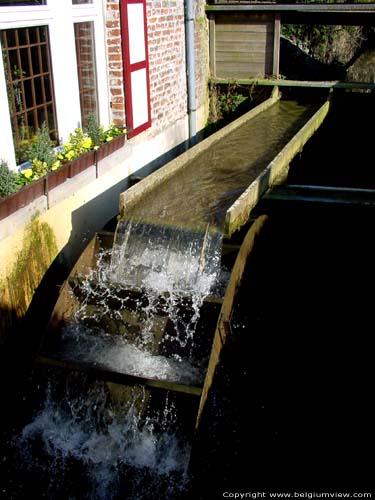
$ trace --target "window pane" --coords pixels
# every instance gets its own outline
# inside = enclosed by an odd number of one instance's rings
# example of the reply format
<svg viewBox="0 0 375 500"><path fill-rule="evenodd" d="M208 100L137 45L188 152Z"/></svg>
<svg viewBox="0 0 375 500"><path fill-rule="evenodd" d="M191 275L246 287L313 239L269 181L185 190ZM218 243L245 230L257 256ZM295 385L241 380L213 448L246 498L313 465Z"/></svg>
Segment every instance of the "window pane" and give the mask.
<svg viewBox="0 0 375 500"><path fill-rule="evenodd" d="M83 4L92 4L93 2L93 0L72 0L72 4L74 5Z"/></svg>
<svg viewBox="0 0 375 500"><path fill-rule="evenodd" d="M94 29L93 22L84 22L74 24L77 61L77 67L79 84L82 126L86 125L88 116L94 114L99 121L98 110L97 85L95 49L94 38Z"/></svg>
<svg viewBox="0 0 375 500"><path fill-rule="evenodd" d="M58 136L54 97L48 31L48 26L38 26L26 28L10 29L0 32L2 44L5 73L8 95L8 100L17 159L18 164L24 160L23 154L26 142L31 140L33 136L44 121L49 125L51 137L54 141Z"/></svg>

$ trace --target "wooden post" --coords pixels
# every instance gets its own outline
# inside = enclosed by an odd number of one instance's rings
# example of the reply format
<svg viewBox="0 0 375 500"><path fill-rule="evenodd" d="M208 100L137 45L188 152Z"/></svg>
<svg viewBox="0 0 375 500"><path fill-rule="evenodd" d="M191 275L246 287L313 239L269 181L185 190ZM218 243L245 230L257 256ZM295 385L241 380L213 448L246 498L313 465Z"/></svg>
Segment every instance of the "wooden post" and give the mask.
<svg viewBox="0 0 375 500"><path fill-rule="evenodd" d="M216 42L215 19L215 14L213 13L209 13L209 56L210 72L211 76L216 76Z"/></svg>
<svg viewBox="0 0 375 500"><path fill-rule="evenodd" d="M275 15L274 24L274 38L273 61L273 76L277 78L279 75L280 50L280 13L276 11Z"/></svg>

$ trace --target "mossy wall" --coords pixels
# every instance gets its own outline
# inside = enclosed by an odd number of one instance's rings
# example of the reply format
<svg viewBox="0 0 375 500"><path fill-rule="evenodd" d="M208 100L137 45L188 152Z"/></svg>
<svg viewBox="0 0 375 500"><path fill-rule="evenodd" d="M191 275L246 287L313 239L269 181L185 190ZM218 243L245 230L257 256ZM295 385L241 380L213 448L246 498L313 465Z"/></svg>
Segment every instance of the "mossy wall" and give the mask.
<svg viewBox="0 0 375 500"><path fill-rule="evenodd" d="M49 224L41 221L38 217L34 217L24 229L22 243L20 249L16 250L15 260L12 263L6 278L3 278L0 282L0 343L5 341L9 333L17 328L22 320L30 304L36 289L39 285L43 277L58 253L58 249L54 232Z"/></svg>

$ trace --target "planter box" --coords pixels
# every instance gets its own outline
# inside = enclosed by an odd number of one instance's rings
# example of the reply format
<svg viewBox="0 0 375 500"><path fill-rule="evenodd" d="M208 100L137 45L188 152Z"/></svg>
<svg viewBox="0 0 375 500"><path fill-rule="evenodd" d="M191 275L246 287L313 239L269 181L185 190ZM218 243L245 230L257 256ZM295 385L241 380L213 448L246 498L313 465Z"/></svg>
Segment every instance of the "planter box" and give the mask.
<svg viewBox="0 0 375 500"><path fill-rule="evenodd" d="M100 161L122 147L124 146L125 140L125 134L121 134L121 135L114 138L112 140L105 143L96 151L96 157L97 161Z"/></svg>
<svg viewBox="0 0 375 500"><path fill-rule="evenodd" d="M70 176L70 163L62 166L58 169L49 173L46 177L47 181L47 188L45 188L49 191L53 189L66 181Z"/></svg>
<svg viewBox="0 0 375 500"><path fill-rule="evenodd" d="M26 206L36 199L40 197L45 195L45 176L23 187L15 193L0 200L0 220L5 218L20 209Z"/></svg>
<svg viewBox="0 0 375 500"><path fill-rule="evenodd" d="M95 164L95 151L89 151L89 152L83 155L72 161L68 164L70 168L69 171L69 176L70 178L75 176L82 172L91 166Z"/></svg>

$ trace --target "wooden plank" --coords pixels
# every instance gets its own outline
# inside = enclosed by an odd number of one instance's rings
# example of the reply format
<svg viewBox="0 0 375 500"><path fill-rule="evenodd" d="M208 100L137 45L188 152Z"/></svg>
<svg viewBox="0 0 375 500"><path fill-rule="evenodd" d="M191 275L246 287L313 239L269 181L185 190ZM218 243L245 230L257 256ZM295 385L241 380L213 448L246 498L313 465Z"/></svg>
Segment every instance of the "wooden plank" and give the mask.
<svg viewBox="0 0 375 500"><path fill-rule="evenodd" d="M228 12L222 11L221 12L215 9L210 9L209 6L206 6L206 12L215 12L215 15L219 22L244 22L257 23L263 23L273 21L274 12L241 12L240 9L229 9Z"/></svg>
<svg viewBox="0 0 375 500"><path fill-rule="evenodd" d="M120 384L129 386L136 385L143 385L157 389L168 390L189 394L189 395L200 396L202 392L202 388L200 387L192 386L138 376L112 371L105 367L100 366L97 362L96 364L80 361L53 358L48 356L39 355L36 360L37 363L53 366L72 371L79 371L91 374L103 380L109 381Z"/></svg>
<svg viewBox="0 0 375 500"><path fill-rule="evenodd" d="M273 42L273 72L272 70L273 75L277 76L279 74L280 52L280 39L281 29L280 14L276 12L275 17L274 25Z"/></svg>
<svg viewBox="0 0 375 500"><path fill-rule="evenodd" d="M86 304L96 304L98 296L106 297L106 307L108 306L113 310L121 309L125 307L129 309L139 309L139 307L147 308L149 305L149 298L146 290L124 288L115 283L103 283L96 281L83 279L75 277L68 278L68 284L70 288L70 296L73 295L79 299L84 299ZM153 309L156 314L163 316L168 315L168 309L166 306L170 297L170 292L163 292L158 295L158 303L153 305ZM175 305L182 308L185 307L191 308L193 298L189 295L185 296L180 296L174 299ZM205 298L203 302L212 303L221 303L223 298L209 295ZM91 296L87 294L87 288L96 292Z"/></svg>
<svg viewBox="0 0 375 500"><path fill-rule="evenodd" d="M273 33L258 33L248 32L244 34L243 32L221 32L216 34L216 49L221 45L232 43L242 42L249 43L255 43L266 44L267 42L271 43L273 39Z"/></svg>
<svg viewBox="0 0 375 500"><path fill-rule="evenodd" d="M229 78L227 79L232 82L242 78L244 76L260 74L272 74L272 66L271 61L264 61L257 63L248 63L245 65L240 65L240 63L234 64L228 63L220 63L217 69L218 75Z"/></svg>
<svg viewBox="0 0 375 500"><path fill-rule="evenodd" d="M349 188L341 187L302 185L284 185L282 186L277 186L266 192L262 198L266 201L277 201L298 202L323 203L345 205L375 206L375 190L371 189Z"/></svg>
<svg viewBox="0 0 375 500"><path fill-rule="evenodd" d="M216 75L216 43L217 45L216 38L216 27L215 18L213 14L209 16L209 54L210 62L209 60L210 67L210 71L211 75Z"/></svg>
<svg viewBox="0 0 375 500"><path fill-rule="evenodd" d="M258 3L251 3L245 2L240 4L210 5L206 5L205 10L208 11L214 11L218 13L223 13L233 12L240 16L242 10L242 12L248 11L258 15L262 15L259 13L274 12L291 12L295 11L302 12L310 12L325 13L329 12L340 13L357 13L370 14L375 12L375 4L371 3L357 3L345 4L341 3L333 4L325 4L319 3L311 4L293 3L295 4L266 3L262 4Z"/></svg>
<svg viewBox="0 0 375 500"><path fill-rule="evenodd" d="M267 65L263 65L259 64L254 64L242 71L237 69L236 71L232 68L220 68L220 74L223 78L227 78L232 84L235 80L236 84L238 80L250 75L250 76L254 76L258 74L262 74L266 75L272 73L272 66L267 63Z"/></svg>
<svg viewBox="0 0 375 500"><path fill-rule="evenodd" d="M249 54L256 53L262 53L273 54L273 45L265 40L266 41L260 42L250 42L246 40L235 42L217 42L216 47L217 54L226 52L231 53L245 53Z"/></svg>
<svg viewBox="0 0 375 500"><path fill-rule="evenodd" d="M270 53L272 57L272 51L269 52L221 52L217 53L217 66L220 67L224 63L228 62L233 64L233 68L236 69L237 68L241 70L245 69L249 64L254 63L262 63L264 66L266 63L266 58Z"/></svg>
<svg viewBox="0 0 375 500"><path fill-rule="evenodd" d="M245 237L241 246L231 273L229 282L226 291L215 333L208 366L200 401L196 422L196 430L199 426L200 422L208 396L212 386L215 375L220 359L221 352L227 341L230 334L230 327L232 312L234 306L237 293L241 284L247 261L250 254L254 249L257 239L268 219L266 215L262 215L254 221Z"/></svg>
<svg viewBox="0 0 375 500"><path fill-rule="evenodd" d="M308 88L345 89L366 89L375 90L375 83L363 82L351 82L329 81L314 81L292 80L275 79L253 78L238 79L236 83L243 85L247 85L254 86L252 85L269 86L304 87ZM223 84L231 83L231 79L217 77L212 79L212 83Z"/></svg>
<svg viewBox="0 0 375 500"><path fill-rule="evenodd" d="M249 33L247 32L254 33L273 33L274 29L273 28L273 24L268 23L264 24L256 24L258 23L250 24L245 25L241 23L223 23L216 22L216 30L217 34L223 32L227 32L231 33L236 32Z"/></svg>

